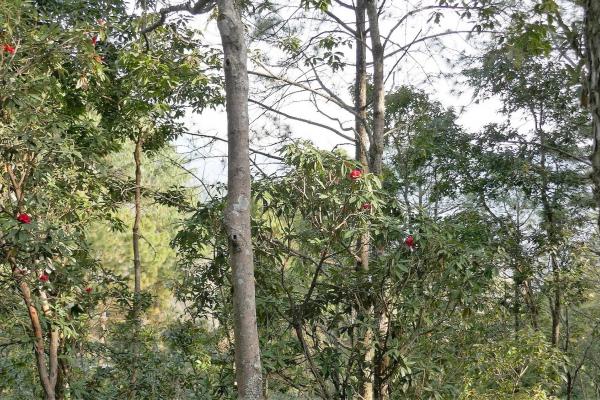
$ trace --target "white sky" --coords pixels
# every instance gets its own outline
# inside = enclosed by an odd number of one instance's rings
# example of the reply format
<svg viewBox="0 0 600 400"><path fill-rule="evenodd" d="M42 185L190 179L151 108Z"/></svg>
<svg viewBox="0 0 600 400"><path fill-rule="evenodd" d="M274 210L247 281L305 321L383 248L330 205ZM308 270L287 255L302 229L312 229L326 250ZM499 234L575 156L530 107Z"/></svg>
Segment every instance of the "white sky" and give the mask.
<svg viewBox="0 0 600 400"><path fill-rule="evenodd" d="M459 115L459 123L468 130L474 131L491 122L498 122L501 117L498 112L500 105L499 100L490 100L477 104L472 101L472 93L465 87L457 87L452 78L435 78L440 72L456 74L460 72L445 62L445 58L456 60L462 51L473 53L475 41L481 41L482 37L474 37L467 41L467 34L443 36L444 50L437 51L427 43L414 48L393 72L393 76L387 83L387 91L403 84L411 84L430 94L432 100L440 101L445 107L453 107ZM394 33L393 40L398 43L406 43L419 34L423 35L450 30L467 30L465 23L452 15L442 20L440 27L427 22L428 13L410 20ZM209 158L199 159L190 164L198 176L210 183L226 180L226 143L216 142L202 153ZM269 117L275 115L280 123L289 125L294 137L310 139L320 148L331 149L345 140L324 129L269 113ZM194 131L226 138L226 119L224 108L217 110L207 110L199 115L191 115L186 122ZM306 95L299 95L286 101L279 109L287 113L333 126L331 121L316 112L312 104L308 103ZM326 78L334 91L350 105L352 101L348 89L354 79L354 67L350 64L343 71L339 71ZM416 6L408 1L388 0L389 5L381 19L381 33L385 35L401 15ZM195 25L204 32L205 40L216 47L221 45L215 20L207 22L206 17L195 17ZM320 106L329 114L348 122L345 126L353 126L352 115L324 102ZM283 56L280 50L265 47L262 43L251 43L250 51L262 51L274 65L277 58ZM305 19L300 22L306 27L302 40L327 27L314 20ZM260 129L266 122L265 118L255 119L263 112L258 106L250 105L251 129ZM179 151L184 152L189 150L189 139L183 138L177 142ZM390 71L396 60L388 59L385 66L386 74ZM347 49L348 62L353 62L355 49ZM251 78L251 91L263 84ZM354 16L341 13L341 17L346 21L352 21ZM249 70L260 70L259 66L249 63ZM293 12L291 6L282 12ZM465 93L459 94L452 92L457 89ZM278 99L268 99L272 105ZM265 161L260 155L256 160ZM331 11L340 12L339 7ZM289 72L287 77L294 78ZM271 70L275 73L280 73L275 69ZM255 143L256 148L262 143Z"/></svg>

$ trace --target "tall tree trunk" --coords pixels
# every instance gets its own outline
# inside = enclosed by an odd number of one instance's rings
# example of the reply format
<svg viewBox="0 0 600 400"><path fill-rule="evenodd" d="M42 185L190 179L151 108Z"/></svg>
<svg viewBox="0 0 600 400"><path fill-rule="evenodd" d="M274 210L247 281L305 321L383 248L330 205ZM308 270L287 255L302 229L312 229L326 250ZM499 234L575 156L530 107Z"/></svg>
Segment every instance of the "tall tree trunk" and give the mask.
<svg viewBox="0 0 600 400"><path fill-rule="evenodd" d="M521 327L520 316L520 286L518 282L514 279L514 302L513 306L514 320L514 325L515 339L518 339L519 335L519 331Z"/></svg>
<svg viewBox="0 0 600 400"><path fill-rule="evenodd" d="M366 0L366 8L368 16L373 62L374 67L373 74L373 121L372 138L370 146L370 168L371 172L378 175L382 175L385 119L385 100L384 77L384 49L381 40L379 25L379 18L377 0Z"/></svg>
<svg viewBox="0 0 600 400"><path fill-rule="evenodd" d="M367 154L369 141L366 124L367 118L367 78L366 55L367 48L366 45L366 12L364 0L357 0L355 9L356 29L356 36L355 40L356 50L356 66L354 98L355 104L355 122L356 138L357 142L356 147L356 160L360 162L364 168L368 168L368 158Z"/></svg>
<svg viewBox="0 0 600 400"><path fill-rule="evenodd" d="M131 385L130 398L135 399L137 395L136 387L137 383L139 351L140 351L139 335L141 307L141 265L140 244L141 202L142 192L141 188L142 182L142 160L141 160L143 140L142 133L140 132L135 143L134 153L135 175L134 202L134 223L132 229L133 264L134 268L134 300L133 309L134 337L132 347L134 359L131 374Z"/></svg>
<svg viewBox="0 0 600 400"><path fill-rule="evenodd" d="M234 0L218 0L218 26L223 46L228 134L228 185L227 206L225 212L225 224L229 239L229 248L233 282L234 331L235 341L235 361L238 398L244 400L252 400L263 399L262 386L262 376L256 313L253 253L251 237L251 179L249 161L249 134L248 95L249 85L247 69L247 51L242 20Z"/></svg>
<svg viewBox="0 0 600 400"><path fill-rule="evenodd" d="M356 31L356 68L354 97L355 105L356 159L362 166L364 172L368 172L369 168L368 152L369 140L366 123L367 119L367 80L366 53L367 49L366 42L366 11L365 0L358 0L355 7ZM372 384L372 370L371 366L373 361L372 340L372 330L367 327L360 334L360 346L365 353L363 359L357 363L360 386L360 395L363 400L372 400L373 389ZM368 271L369 267L369 235L368 231L359 237L357 242L358 256L357 270ZM356 310L358 319L365 321L368 314L372 314L372 307L370 307L370 299L362 299Z"/></svg>
<svg viewBox="0 0 600 400"><path fill-rule="evenodd" d="M532 277L528 277L522 282L523 292L523 296L528 309L532 327L535 331L539 331L539 322L538 320L539 312L538 308L532 287L531 283Z"/></svg>
<svg viewBox="0 0 600 400"><path fill-rule="evenodd" d="M356 160L362 165L364 172L368 172L368 157L367 152L369 141L366 124L367 118L367 81L366 58L366 34L365 5L364 0L357 0L355 9L356 23L356 69L354 97L355 105L356 155L355 153ZM359 269L368 270L369 266L369 233L364 233L359 239L357 244L359 259Z"/></svg>
<svg viewBox="0 0 600 400"><path fill-rule="evenodd" d="M135 182L134 205L135 212L134 223L132 229L133 265L134 265L134 293L135 297L134 312L136 320L139 316L139 297L141 293L141 272L140 239L141 207L141 199L142 169L141 161L142 137L141 132L136 141L134 151L135 173Z"/></svg>
<svg viewBox="0 0 600 400"><path fill-rule="evenodd" d="M368 16L369 30L373 67L373 121L369 152L370 172L381 177L383 170L384 132L385 126L385 98L384 75L384 49L382 44L379 26L379 9L377 0L365 0L366 11ZM371 346L377 349L378 354L370 354L371 364L373 364L373 378L370 384L372 393L364 398L369 399L374 398L378 400L386 398L387 390L386 385L382 378L384 373L384 356L385 350L380 346ZM383 304L375 304L375 298L373 295L373 311L376 323L374 338L377 344L381 344L388 329L388 320L383 308ZM375 252L373 256L377 258L380 252L375 244Z"/></svg>
<svg viewBox="0 0 600 400"><path fill-rule="evenodd" d="M574 388L575 380L577 373L577 368L574 375L569 367L566 374L567 381L566 379L566 396L567 400L571 400L573 396L573 392ZM569 310L566 306L564 312L565 316L565 320L564 324L565 328L565 340L564 353L568 356L570 349L570 333Z"/></svg>
<svg viewBox="0 0 600 400"><path fill-rule="evenodd" d="M536 125L540 141L540 166L542 177L541 199L545 218L545 229L550 251L550 260L553 276L553 295L550 300L550 307L552 319L551 332L551 343L553 347L558 347L560 331L561 300L560 271L558 263L556 259L555 250L557 242L555 214L549 198L549 185L547 176L546 155L546 134L543 128L543 117L540 112L539 122L536 117Z"/></svg>
<svg viewBox="0 0 600 400"><path fill-rule="evenodd" d="M592 118L593 151L591 157L593 171L592 178L595 186L594 191L599 212L598 223L600 228L600 1L596 0L586 0L585 5L585 36L586 58L588 73L588 84L589 100Z"/></svg>
<svg viewBox="0 0 600 400"><path fill-rule="evenodd" d="M560 271L556 261L556 257L553 255L551 255L551 261L553 273L554 295L551 299L551 307L552 320L551 343L553 347L558 347L560 338L560 326L561 304Z"/></svg>

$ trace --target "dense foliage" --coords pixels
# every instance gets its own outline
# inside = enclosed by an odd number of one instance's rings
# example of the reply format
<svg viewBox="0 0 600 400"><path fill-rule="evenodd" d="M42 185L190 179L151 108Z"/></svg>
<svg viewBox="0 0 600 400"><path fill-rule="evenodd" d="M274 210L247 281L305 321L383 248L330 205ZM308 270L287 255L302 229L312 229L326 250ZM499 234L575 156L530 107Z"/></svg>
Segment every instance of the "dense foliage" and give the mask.
<svg viewBox="0 0 600 400"><path fill-rule="evenodd" d="M353 129L326 108L334 104L358 119L372 139L374 84L368 76L364 115L347 105L328 83L309 79L291 86L283 71L309 71L347 78L355 42L325 24L338 22L341 29L356 35L332 1L302 2L291 13L268 2L243 2L249 36L257 42L250 63L262 67L283 53L280 75L255 72L255 104L286 119L256 117L255 147L276 141L276 149L253 152L252 219L257 315L266 398L361 399L366 384L373 382L377 399L600 399L600 319L597 220L590 178L590 122L580 40L582 23L578 2L545 0L516 3L505 1L442 1L423 6L435 24L443 23L444 10L456 11L473 32L494 32L477 38L477 52L456 56L462 87L471 89L476 102L492 99L501 106L494 118L481 115L481 130L462 127L459 112L416 85L391 85L385 93L383 173L375 174L340 146L331 149L294 137L289 121L313 124L314 130L326 124L260 103L276 94L282 98L301 91L334 126L318 132L345 134ZM0 0L0 399L236 399L230 242L223 218L228 186L196 173L207 165L211 176L214 142L225 140L196 129L204 111L224 105L223 58L188 3L187 13L162 19L155 2ZM140 214L141 293L135 293L132 230ZM304 43L305 16L322 22ZM360 252L368 242L368 269ZM211 9L207 22L220 18L217 10ZM412 43L389 54L407 53Z"/></svg>

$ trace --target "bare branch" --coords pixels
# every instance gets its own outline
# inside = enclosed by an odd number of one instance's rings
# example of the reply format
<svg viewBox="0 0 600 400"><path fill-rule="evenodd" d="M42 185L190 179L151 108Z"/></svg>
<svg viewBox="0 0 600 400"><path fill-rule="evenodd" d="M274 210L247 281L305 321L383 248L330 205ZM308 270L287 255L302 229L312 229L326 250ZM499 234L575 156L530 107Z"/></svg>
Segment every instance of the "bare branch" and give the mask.
<svg viewBox="0 0 600 400"><path fill-rule="evenodd" d="M338 17L333 13L330 11L326 10L325 13L331 18L337 22L343 27L351 34L354 36L356 36L356 31L349 26L348 24L344 22Z"/></svg>
<svg viewBox="0 0 600 400"><path fill-rule="evenodd" d="M385 59L391 57L399 53L403 52L417 43L427 41L427 40L445 36L454 34L458 34L465 33L470 34L474 32L471 30L457 30L455 31L447 31L425 36L418 39L412 41L412 42L400 47L397 49L385 55ZM482 31L479 33L498 33L495 31Z"/></svg>
<svg viewBox="0 0 600 400"><path fill-rule="evenodd" d="M228 143L228 140L226 139L221 138L217 136L203 134L197 133L188 133L190 132L186 133L191 136L205 138L210 139L214 141L218 141L226 143ZM284 161L283 157L275 156L275 155L258 150L251 148L250 147L249 151L266 157L280 161ZM252 102L254 101L250 100L248 101Z"/></svg>
<svg viewBox="0 0 600 400"><path fill-rule="evenodd" d="M201 14L205 13L211 10L215 4L215 0L200 0L192 6L190 1L183 3L163 8L159 11L159 19L152 24L142 30L141 33L145 35L161 26L165 23L167 17L171 14L184 11L194 15Z"/></svg>
<svg viewBox="0 0 600 400"><path fill-rule="evenodd" d="M334 0L334 2L343 7L352 10L354 10L354 6L352 5L350 5L339 0Z"/></svg>
<svg viewBox="0 0 600 400"><path fill-rule="evenodd" d="M327 100L332 102L341 108L353 114L354 116L355 112L352 107L351 107L342 101L328 95L310 87L283 77L275 75L269 72L267 73L263 73L255 71L248 71L249 74L262 77L280 81L303 89L310 92L314 93L323 98Z"/></svg>
<svg viewBox="0 0 600 400"><path fill-rule="evenodd" d="M342 121L338 118L330 115L321 109L314 95L311 94L311 101L319 113L330 120L336 122L341 130L343 131L356 133L354 128L352 127L345 127Z"/></svg>
<svg viewBox="0 0 600 400"><path fill-rule="evenodd" d="M249 98L249 102L257 105L266 109L270 111L278 114L290 119L302 122L323 128L332 132L341 137L354 143L355 139L329 126L313 121L299 117L293 116L271 107L265 104L255 100Z"/></svg>

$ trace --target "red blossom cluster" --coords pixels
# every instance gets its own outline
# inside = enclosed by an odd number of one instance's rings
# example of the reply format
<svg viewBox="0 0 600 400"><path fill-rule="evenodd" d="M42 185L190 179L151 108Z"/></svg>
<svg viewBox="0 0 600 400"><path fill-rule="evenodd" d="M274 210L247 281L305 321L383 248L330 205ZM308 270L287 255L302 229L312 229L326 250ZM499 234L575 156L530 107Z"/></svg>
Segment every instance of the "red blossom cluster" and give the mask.
<svg viewBox="0 0 600 400"><path fill-rule="evenodd" d="M414 250L415 246L414 236L410 235L406 237L404 243L412 250Z"/></svg>
<svg viewBox="0 0 600 400"><path fill-rule="evenodd" d="M349 175L349 178L354 181L358 179L362 176L362 170L356 168L352 170Z"/></svg>
<svg viewBox="0 0 600 400"><path fill-rule="evenodd" d="M28 214L24 213L19 213L16 218L17 221L23 224L30 224L31 222L31 218Z"/></svg>
<svg viewBox="0 0 600 400"><path fill-rule="evenodd" d="M9 44L4 44L3 46L3 50L4 52L8 52L9 54L14 55L16 51L16 48L13 46Z"/></svg>

